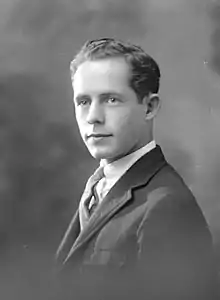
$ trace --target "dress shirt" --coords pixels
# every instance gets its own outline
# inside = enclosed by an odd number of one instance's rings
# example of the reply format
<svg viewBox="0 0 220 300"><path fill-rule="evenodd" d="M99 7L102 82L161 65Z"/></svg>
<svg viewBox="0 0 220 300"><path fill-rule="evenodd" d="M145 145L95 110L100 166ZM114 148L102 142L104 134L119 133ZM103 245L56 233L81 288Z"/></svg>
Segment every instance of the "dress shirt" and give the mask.
<svg viewBox="0 0 220 300"><path fill-rule="evenodd" d="M110 190L126 171L139 159L144 155L149 152L156 147L156 143L154 140L152 141L141 148L111 163L107 164L106 165L104 160L100 160L100 166L104 166L104 178L101 179L98 183L96 187L96 191L98 195L99 199L99 202L101 202Z"/></svg>

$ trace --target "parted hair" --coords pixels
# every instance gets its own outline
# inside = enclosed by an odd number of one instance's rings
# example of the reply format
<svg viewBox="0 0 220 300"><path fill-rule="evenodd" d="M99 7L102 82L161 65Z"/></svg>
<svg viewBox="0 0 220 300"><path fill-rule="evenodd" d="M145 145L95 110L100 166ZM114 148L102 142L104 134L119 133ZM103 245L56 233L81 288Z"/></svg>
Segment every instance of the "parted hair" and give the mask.
<svg viewBox="0 0 220 300"><path fill-rule="evenodd" d="M72 80L79 65L86 61L100 60L100 59L120 57L124 58L128 64L130 68L131 72L130 82L130 86L135 92L139 100L142 101L142 99L152 93L158 93L160 82L160 76L161 76L159 67L156 61L149 55L139 46L126 42L127 43L111 38L100 38L102 39L91 40L86 42L71 62L70 67L71 74Z"/></svg>

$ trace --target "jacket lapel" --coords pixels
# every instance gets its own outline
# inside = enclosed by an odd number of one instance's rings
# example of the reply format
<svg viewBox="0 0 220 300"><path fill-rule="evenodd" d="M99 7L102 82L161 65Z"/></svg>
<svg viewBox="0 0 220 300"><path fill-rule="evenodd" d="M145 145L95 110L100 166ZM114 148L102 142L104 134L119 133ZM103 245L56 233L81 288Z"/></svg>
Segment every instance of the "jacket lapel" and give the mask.
<svg viewBox="0 0 220 300"><path fill-rule="evenodd" d="M132 192L134 188L139 188L147 184L152 177L163 167L166 163L165 159L159 146L144 156L133 165L120 179L110 191L98 207L91 217L86 227L80 233L76 239L76 225L79 221L78 210L74 217L64 238L69 239L68 242L63 243L66 249L69 249L69 252L64 261L64 264L67 263L74 254L80 250L100 229L104 227L107 222L126 204L132 199ZM75 241L71 243L74 239L75 237ZM71 248L69 247L71 244Z"/></svg>
<svg viewBox="0 0 220 300"><path fill-rule="evenodd" d="M74 243L78 236L80 232L79 212L79 211L78 208L74 215L62 240L56 253L56 260L61 263L64 261L68 254L71 247Z"/></svg>
<svg viewBox="0 0 220 300"><path fill-rule="evenodd" d="M88 223L85 228L81 231L79 235L75 241L69 253L64 262L65 264L73 254L87 243L100 229L104 227L104 226L120 208L124 206L131 198L131 191L127 189L122 195L118 196L112 197L109 201L105 198L95 211L91 217Z"/></svg>

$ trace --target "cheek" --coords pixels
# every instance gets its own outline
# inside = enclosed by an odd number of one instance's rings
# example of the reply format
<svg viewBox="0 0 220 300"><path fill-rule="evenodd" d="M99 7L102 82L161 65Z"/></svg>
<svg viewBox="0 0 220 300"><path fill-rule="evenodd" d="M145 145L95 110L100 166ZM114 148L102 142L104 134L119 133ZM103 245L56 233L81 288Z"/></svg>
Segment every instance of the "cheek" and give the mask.
<svg viewBox="0 0 220 300"><path fill-rule="evenodd" d="M81 120L77 120L78 129L82 139L83 139L84 142L84 136L86 132L85 126L83 122Z"/></svg>
<svg viewBox="0 0 220 300"><path fill-rule="evenodd" d="M79 109L75 108L75 117L78 123L80 123L81 122L83 118L83 114L82 113Z"/></svg>
<svg viewBox="0 0 220 300"><path fill-rule="evenodd" d="M135 115L130 116L123 121L123 119L120 125L120 130L122 137L124 143L131 145L131 144L135 144L143 137L145 129L145 124L143 120L140 118L143 117L139 114Z"/></svg>
<svg viewBox="0 0 220 300"><path fill-rule="evenodd" d="M116 128L120 128L121 126L125 127L131 120L132 116L131 110L128 108L124 108L124 107L122 108L118 108L117 110L111 111L112 112L108 115L109 119L109 123L113 123L111 124Z"/></svg>
<svg viewBox="0 0 220 300"><path fill-rule="evenodd" d="M78 126L80 130L86 125L84 125L85 121L84 120L85 118L82 113L78 112L76 112L75 115Z"/></svg>
<svg viewBox="0 0 220 300"><path fill-rule="evenodd" d="M126 114L121 115L116 118L112 122L115 135L117 138L117 143L121 143L120 144L125 146L133 140L133 141L136 139L137 131L135 120L131 115L130 113L126 113Z"/></svg>
<svg viewBox="0 0 220 300"><path fill-rule="evenodd" d="M138 120L139 116L136 116L135 111L134 113L129 111L127 113L123 113L125 114L119 116L117 121L118 122L114 122L114 123L116 127L116 123L117 123L117 127L118 131L122 132L123 133L131 132L135 133L138 129L138 122L139 124L140 120Z"/></svg>

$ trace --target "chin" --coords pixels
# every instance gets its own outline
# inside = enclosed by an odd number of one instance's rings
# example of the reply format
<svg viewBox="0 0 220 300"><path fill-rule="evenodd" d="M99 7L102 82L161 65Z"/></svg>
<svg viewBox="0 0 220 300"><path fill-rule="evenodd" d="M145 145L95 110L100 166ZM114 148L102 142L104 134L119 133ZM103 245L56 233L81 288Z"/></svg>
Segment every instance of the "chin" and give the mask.
<svg viewBox="0 0 220 300"><path fill-rule="evenodd" d="M90 151L90 153L93 157L94 158L98 160L104 159L108 159L110 157L108 155L101 153L91 153Z"/></svg>
<svg viewBox="0 0 220 300"><path fill-rule="evenodd" d="M115 154L109 151L100 151L102 150L98 151L97 149L95 152L93 148L93 152L91 149L90 153L95 159L99 160L104 159L108 161L113 161L115 156L117 155L113 155Z"/></svg>

